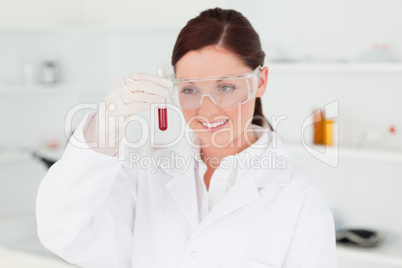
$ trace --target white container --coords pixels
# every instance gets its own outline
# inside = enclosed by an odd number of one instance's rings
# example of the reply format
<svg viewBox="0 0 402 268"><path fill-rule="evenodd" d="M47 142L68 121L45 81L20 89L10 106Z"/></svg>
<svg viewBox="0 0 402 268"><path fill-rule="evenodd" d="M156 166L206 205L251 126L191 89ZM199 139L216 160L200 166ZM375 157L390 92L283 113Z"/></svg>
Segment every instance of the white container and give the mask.
<svg viewBox="0 0 402 268"><path fill-rule="evenodd" d="M57 83L57 73L56 64L53 62L52 62L49 61L44 63L44 66L42 74L42 82L46 85L52 85Z"/></svg>

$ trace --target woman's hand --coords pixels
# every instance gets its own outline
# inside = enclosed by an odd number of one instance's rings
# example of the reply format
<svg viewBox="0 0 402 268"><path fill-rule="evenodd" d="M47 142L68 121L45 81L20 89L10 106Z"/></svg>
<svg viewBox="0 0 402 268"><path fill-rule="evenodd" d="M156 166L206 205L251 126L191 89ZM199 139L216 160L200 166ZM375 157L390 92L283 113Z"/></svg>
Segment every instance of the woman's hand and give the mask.
<svg viewBox="0 0 402 268"><path fill-rule="evenodd" d="M120 142L125 135L125 128L131 116L137 113L150 109L152 104L164 103L169 94L168 89L174 85L170 80L154 75L143 73L129 75L115 81L111 90L106 97L104 105L101 104L96 114L84 130L84 137L87 143L96 141L97 146L92 147L93 150L111 156L116 156L118 151Z"/></svg>

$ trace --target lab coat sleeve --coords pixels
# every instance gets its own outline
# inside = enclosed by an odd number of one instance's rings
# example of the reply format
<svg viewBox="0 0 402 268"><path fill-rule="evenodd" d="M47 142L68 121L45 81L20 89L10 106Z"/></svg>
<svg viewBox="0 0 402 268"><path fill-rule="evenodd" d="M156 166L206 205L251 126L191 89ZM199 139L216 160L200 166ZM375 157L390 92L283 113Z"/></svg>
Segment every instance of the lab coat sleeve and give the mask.
<svg viewBox="0 0 402 268"><path fill-rule="evenodd" d="M84 145L78 146L71 144L71 139L61 159L52 166L40 184L36 202L36 214L38 234L40 240L44 246L67 261L82 267L97 268L130 267L131 244L135 212L137 171L129 169L127 163L118 158L105 155L96 152ZM92 111L85 118L75 132L73 139L84 141L82 132L84 125L88 124L94 114Z"/></svg>
<svg viewBox="0 0 402 268"><path fill-rule="evenodd" d="M297 225L294 232L292 240L283 268L337 268L336 260L335 233L333 216L327 205L326 201L323 197L320 189L315 185L311 185L306 192L304 196L299 214Z"/></svg>

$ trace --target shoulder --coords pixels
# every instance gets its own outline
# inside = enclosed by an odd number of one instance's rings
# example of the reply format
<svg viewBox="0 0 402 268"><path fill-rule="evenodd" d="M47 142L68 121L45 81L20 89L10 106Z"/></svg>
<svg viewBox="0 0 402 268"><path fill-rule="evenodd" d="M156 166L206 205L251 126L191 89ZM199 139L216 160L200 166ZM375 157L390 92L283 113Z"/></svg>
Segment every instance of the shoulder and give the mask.
<svg viewBox="0 0 402 268"><path fill-rule="evenodd" d="M290 180L290 186L295 188L296 189L304 190L317 185L316 179L314 177L310 172L294 163L292 163L292 170Z"/></svg>
<svg viewBox="0 0 402 268"><path fill-rule="evenodd" d="M321 188L317 182L317 178L314 177L311 173L297 165L293 164L293 167L288 189L295 196L297 196L297 202L295 203L299 208L299 217L298 222L302 223L319 215L331 213L329 206L323 192Z"/></svg>

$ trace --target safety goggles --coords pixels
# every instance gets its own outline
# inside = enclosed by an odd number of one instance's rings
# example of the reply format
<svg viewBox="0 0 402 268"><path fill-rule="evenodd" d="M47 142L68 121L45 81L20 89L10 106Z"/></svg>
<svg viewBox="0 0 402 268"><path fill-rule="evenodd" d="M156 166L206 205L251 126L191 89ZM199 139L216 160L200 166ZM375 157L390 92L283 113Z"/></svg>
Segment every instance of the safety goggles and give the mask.
<svg viewBox="0 0 402 268"><path fill-rule="evenodd" d="M193 78L179 79L173 79L174 88L173 89L174 98L179 101L181 108L185 110L198 109L201 105L205 97L209 97L212 102L216 105L223 108L234 107L241 105L247 102L255 96L261 74L262 67L258 67L253 72L235 75L208 77Z"/></svg>

